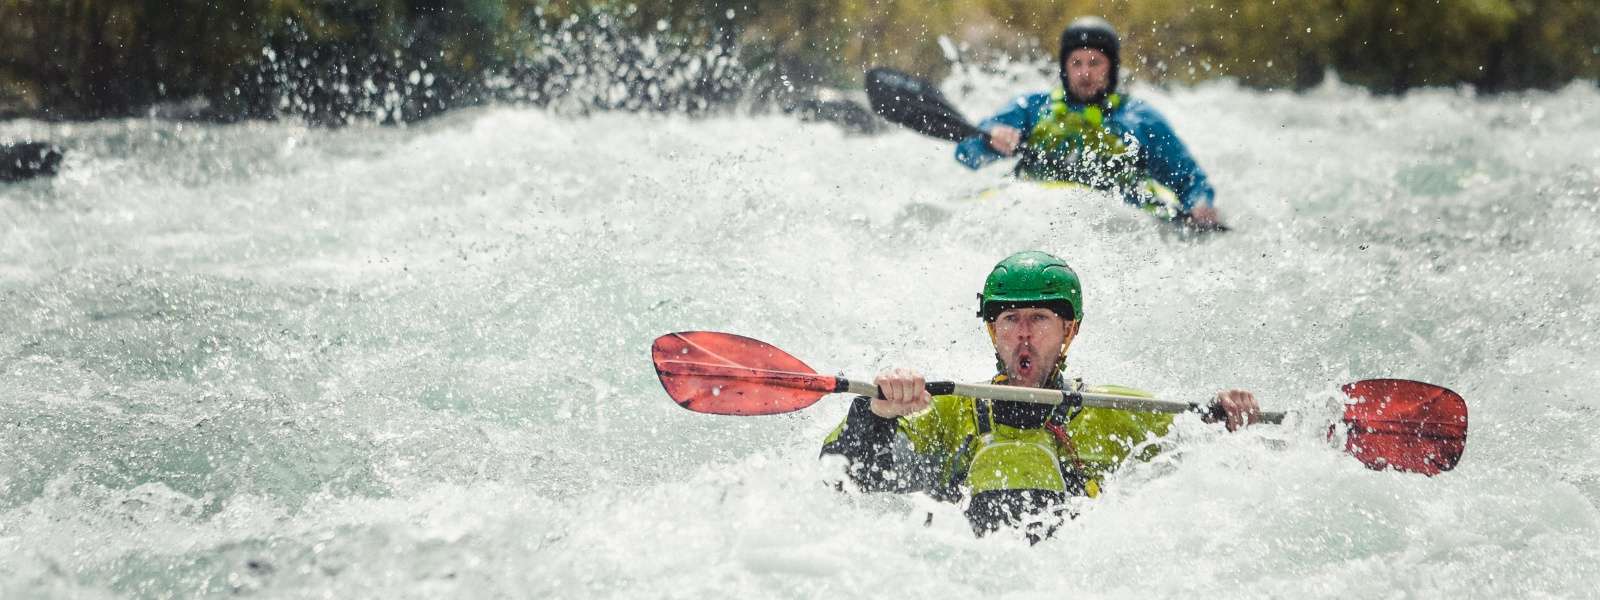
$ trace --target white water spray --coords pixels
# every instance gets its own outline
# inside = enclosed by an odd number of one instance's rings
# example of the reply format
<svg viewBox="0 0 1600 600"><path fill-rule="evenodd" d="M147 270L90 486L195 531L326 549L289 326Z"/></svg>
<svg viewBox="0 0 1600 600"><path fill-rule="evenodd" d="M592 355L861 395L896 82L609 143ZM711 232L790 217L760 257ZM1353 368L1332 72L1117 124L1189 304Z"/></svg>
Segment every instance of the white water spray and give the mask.
<svg viewBox="0 0 1600 600"><path fill-rule="evenodd" d="M748 597L1028 595L1323 597L1355 595L1432 597L1583 596L1600 586L1600 440L1594 356L1600 355L1600 157L1595 86L1486 98L1449 90L1386 98L1335 85L1301 94L1251 92L1221 83L1171 91L1135 89L1168 115L1213 178L1233 233L1197 245L1168 239L1143 215L1096 194L1048 192L959 168L946 145L903 132L868 138L777 117L690 118L604 114L578 119L508 107L463 111L407 128L310 129L289 123L216 126L147 121L0 125L0 134L55 139L72 149L61 177L0 188L0 575L0 597L200 595ZM1270 408L1305 411L1307 421L1233 436L1183 418L1171 453L1124 471L1058 538L1035 547L1003 537L974 540L957 509L918 497L842 495L823 483L837 472L815 458L820 440L845 412L840 399L785 418L719 418L685 412L668 401L649 369L648 341L669 330L718 329L769 340L824 370L863 376L895 364L958 380L986 378L992 355L973 315L973 294L995 260L1026 247L1063 255L1085 279L1087 320L1068 363L1074 375L1198 400L1222 385L1252 388ZM1458 470L1437 478L1368 471L1319 437L1328 389L1341 382L1384 375L1423 379L1459 390L1473 409L1466 455ZM985 80L960 101L972 116L998 107L1017 84Z"/></svg>

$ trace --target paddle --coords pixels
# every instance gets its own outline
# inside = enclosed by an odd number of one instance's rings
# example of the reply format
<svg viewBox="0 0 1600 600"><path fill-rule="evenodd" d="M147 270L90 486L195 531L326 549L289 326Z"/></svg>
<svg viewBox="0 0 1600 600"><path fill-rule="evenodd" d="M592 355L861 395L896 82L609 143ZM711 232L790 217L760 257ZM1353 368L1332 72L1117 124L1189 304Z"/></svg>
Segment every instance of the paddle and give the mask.
<svg viewBox="0 0 1600 600"><path fill-rule="evenodd" d="M830 393L850 393L876 397L880 394L874 384L819 374L796 358L764 342L728 333L694 331L665 334L655 340L652 347L653 362L667 394L682 407L700 413L731 415L767 415L787 413L806 408ZM1464 450L1467 427L1467 409L1463 398L1449 389L1421 382L1397 379L1370 379L1347 384L1340 388L1349 400L1341 420L1347 427L1345 450L1374 470L1389 468L1432 476L1455 467ZM1120 395L940 381L925 384L931 395L953 394L995 400L1170 413L1205 411L1199 404ZM1280 424L1286 413L1263 412L1262 422Z"/></svg>
<svg viewBox="0 0 1600 600"><path fill-rule="evenodd" d="M873 111L888 120L928 136L955 142L974 136L987 136L960 114L934 85L917 77L890 68L876 67L866 72L865 86Z"/></svg>

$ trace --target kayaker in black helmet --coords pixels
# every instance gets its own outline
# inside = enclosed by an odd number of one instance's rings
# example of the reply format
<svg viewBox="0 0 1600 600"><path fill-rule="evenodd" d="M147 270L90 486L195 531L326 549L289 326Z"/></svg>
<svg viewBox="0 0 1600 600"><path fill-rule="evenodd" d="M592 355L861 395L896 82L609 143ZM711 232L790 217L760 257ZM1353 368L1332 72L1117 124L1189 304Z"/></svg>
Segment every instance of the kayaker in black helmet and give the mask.
<svg viewBox="0 0 1600 600"><path fill-rule="evenodd" d="M1031 178L1074 182L1120 194L1128 202L1146 207L1168 204L1193 226L1216 226L1220 217L1214 205L1215 193L1203 171L1163 116L1148 104L1119 91L1120 39L1111 24L1098 17L1082 17L1072 22L1061 34L1059 65L1061 89L1021 96L978 126L988 134L964 139L957 147L956 160L974 169L1027 148L1016 168L1019 175Z"/></svg>

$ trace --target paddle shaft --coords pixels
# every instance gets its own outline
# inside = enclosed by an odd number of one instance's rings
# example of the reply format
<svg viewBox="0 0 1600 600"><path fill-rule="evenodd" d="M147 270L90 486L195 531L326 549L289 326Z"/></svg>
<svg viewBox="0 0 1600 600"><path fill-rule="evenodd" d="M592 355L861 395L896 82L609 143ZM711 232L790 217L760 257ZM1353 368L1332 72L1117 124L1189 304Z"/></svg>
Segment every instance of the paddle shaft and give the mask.
<svg viewBox="0 0 1600 600"><path fill-rule="evenodd" d="M1126 395L1056 390L987 384L972 384L943 381L925 383L925 389L932 395L957 395L994 400L1053 405L1065 403L1074 406L1163 413L1206 412L1206 408L1198 404ZM834 392L857 394L881 399L881 391L872 383L836 377ZM1286 415L1282 412L1262 412L1259 419L1263 423L1281 423Z"/></svg>

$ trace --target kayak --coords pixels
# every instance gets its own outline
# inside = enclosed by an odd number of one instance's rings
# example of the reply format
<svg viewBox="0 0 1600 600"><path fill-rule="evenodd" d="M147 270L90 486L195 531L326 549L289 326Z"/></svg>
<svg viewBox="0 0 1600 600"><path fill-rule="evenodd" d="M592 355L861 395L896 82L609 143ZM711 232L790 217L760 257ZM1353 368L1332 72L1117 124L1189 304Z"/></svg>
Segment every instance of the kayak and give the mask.
<svg viewBox="0 0 1600 600"><path fill-rule="evenodd" d="M61 149L43 142L21 142L17 143L0 144L0 182L15 182L42 176L51 176L57 173L64 154Z"/></svg>
<svg viewBox="0 0 1600 600"><path fill-rule="evenodd" d="M1230 231L1227 225L1197 226L1190 222L1181 208L1181 202L1175 192L1152 179L1146 179L1140 183L1142 187L1138 196L1139 201L1125 201L1162 223L1177 229L1184 234L1207 234ZM1077 182L1053 180L1019 180L1049 190L1094 191L1094 187ZM998 196L1007 186L987 188L979 193L972 199L985 200Z"/></svg>

